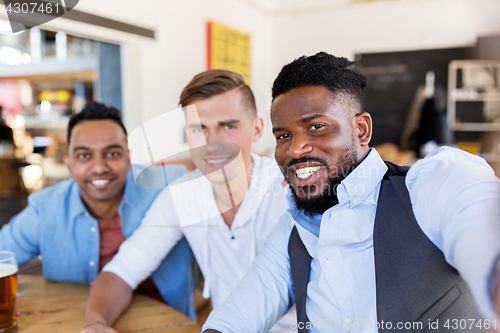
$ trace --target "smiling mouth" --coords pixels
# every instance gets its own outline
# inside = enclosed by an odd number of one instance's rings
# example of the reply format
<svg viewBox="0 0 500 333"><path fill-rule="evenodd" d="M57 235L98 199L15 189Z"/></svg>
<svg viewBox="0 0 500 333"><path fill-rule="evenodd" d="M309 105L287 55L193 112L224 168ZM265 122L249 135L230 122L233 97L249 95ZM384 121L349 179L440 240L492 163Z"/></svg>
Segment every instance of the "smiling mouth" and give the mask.
<svg viewBox="0 0 500 333"><path fill-rule="evenodd" d="M295 171L296 176L301 179L306 179L310 177L313 174L321 168L318 166L314 166L316 167L305 167L297 169Z"/></svg>
<svg viewBox="0 0 500 333"><path fill-rule="evenodd" d="M92 180L91 183L92 184L95 186L104 186L110 182L110 179L99 179L95 180Z"/></svg>
<svg viewBox="0 0 500 333"><path fill-rule="evenodd" d="M220 157L216 158L210 157L203 159L208 166L212 169L218 169L227 165L234 159L234 156L229 156L227 157Z"/></svg>
<svg viewBox="0 0 500 333"><path fill-rule="evenodd" d="M220 164L225 162L230 159L229 158L229 157L227 158L212 159L208 159L205 161L209 164Z"/></svg>

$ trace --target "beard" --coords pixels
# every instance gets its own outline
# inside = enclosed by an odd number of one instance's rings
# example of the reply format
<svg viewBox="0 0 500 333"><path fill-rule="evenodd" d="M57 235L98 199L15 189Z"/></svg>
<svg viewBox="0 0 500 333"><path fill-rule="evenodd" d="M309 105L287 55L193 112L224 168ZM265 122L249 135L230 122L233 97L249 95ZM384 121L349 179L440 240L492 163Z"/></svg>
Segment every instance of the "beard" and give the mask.
<svg viewBox="0 0 500 333"><path fill-rule="evenodd" d="M297 188L297 190L290 186L293 200L296 208L302 211L306 216L313 217L316 215L321 215L330 208L338 204L337 187L341 182L344 179L354 170L357 165L357 153L353 146L345 148L345 149L339 157L337 165L333 171L332 170L325 160L317 157L306 157L299 159L295 159L290 162L287 167L287 171L285 175L286 178L288 174L288 170L292 165L303 162L314 161L321 163L326 170L328 175L327 181L322 192L319 196L312 198L307 194L311 193L310 188L317 185L311 185L304 188ZM299 197L296 192L299 191L307 196L307 198Z"/></svg>

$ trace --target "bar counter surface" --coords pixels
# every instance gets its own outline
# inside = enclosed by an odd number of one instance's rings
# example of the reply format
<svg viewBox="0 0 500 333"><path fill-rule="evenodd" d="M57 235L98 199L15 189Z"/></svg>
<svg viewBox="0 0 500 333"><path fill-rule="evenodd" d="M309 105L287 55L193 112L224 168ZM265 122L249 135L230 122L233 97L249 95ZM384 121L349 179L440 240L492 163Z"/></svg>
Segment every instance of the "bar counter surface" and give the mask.
<svg viewBox="0 0 500 333"><path fill-rule="evenodd" d="M78 333L84 327L85 305L89 289L89 285L61 283L46 281L40 276L23 275L19 274L18 279L19 283L16 303L16 307L22 314L17 318L18 328L18 333L62 333L73 332ZM201 333L201 328L188 317L162 303L142 295L134 294L133 301L129 307L116 322L113 328L122 333Z"/></svg>

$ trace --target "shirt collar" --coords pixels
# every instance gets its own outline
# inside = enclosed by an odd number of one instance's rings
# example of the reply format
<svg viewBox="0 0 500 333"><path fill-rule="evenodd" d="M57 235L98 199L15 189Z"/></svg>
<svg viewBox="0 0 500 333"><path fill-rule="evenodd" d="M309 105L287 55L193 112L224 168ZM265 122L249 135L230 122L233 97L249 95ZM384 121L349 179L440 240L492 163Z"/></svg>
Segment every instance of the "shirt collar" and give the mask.
<svg viewBox="0 0 500 333"><path fill-rule="evenodd" d="M319 232L321 223L322 215L309 216L305 215L302 211L297 209L294 202L291 190L286 196L289 208L287 210L295 222L308 231L313 234L317 237L319 237Z"/></svg>
<svg viewBox="0 0 500 333"><path fill-rule="evenodd" d="M262 172L264 172L261 167L263 163L262 158L262 157L252 152L251 151L251 156L253 164L249 187L247 194L251 194L249 195L254 196L257 189L258 191L262 186L266 187L266 184L268 187L268 182L266 182L262 176Z"/></svg>
<svg viewBox="0 0 500 333"><path fill-rule="evenodd" d="M134 176L132 170L129 170L126 181L124 193L121 201L119 210L120 212L122 207L125 203L126 204L130 206L135 206L135 204L137 200L137 190L138 186L136 185Z"/></svg>
<svg viewBox="0 0 500 333"><path fill-rule="evenodd" d="M262 158L258 155L252 152L251 155L253 163L252 172L249 187L240 207L237 212L232 227L242 226L251 220L252 215L259 209L260 205L263 195L256 195L259 193L266 193L266 182L264 182L261 176L261 168Z"/></svg>
<svg viewBox="0 0 500 333"><path fill-rule="evenodd" d="M378 153L375 148L371 148L369 153L365 158L340 184L337 189L337 196L340 204L348 204L350 208L356 207L359 203L364 201L375 189L378 185L387 171L388 168Z"/></svg>
<svg viewBox="0 0 500 333"><path fill-rule="evenodd" d="M84 204L81 198L80 190L78 185L74 179L71 179L71 187L69 195L69 207L70 215L71 215L73 219L82 214L88 213L87 209Z"/></svg>

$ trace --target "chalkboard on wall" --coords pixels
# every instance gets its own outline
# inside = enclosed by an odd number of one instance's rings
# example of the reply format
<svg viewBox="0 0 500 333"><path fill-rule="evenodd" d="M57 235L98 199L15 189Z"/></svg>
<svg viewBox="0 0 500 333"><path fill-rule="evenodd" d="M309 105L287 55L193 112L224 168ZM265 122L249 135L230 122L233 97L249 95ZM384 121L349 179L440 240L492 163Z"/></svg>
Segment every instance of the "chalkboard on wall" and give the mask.
<svg viewBox="0 0 500 333"><path fill-rule="evenodd" d="M371 114L373 119L373 136L371 144L375 145L387 142L399 144L404 126L408 110L419 85L424 85L426 73L432 70L435 74L435 85L447 89L448 75L448 65L451 60L470 59L476 59L476 49L472 47L441 49L380 53L363 53L355 55L358 70L368 78L368 86L365 92L365 110Z"/></svg>

